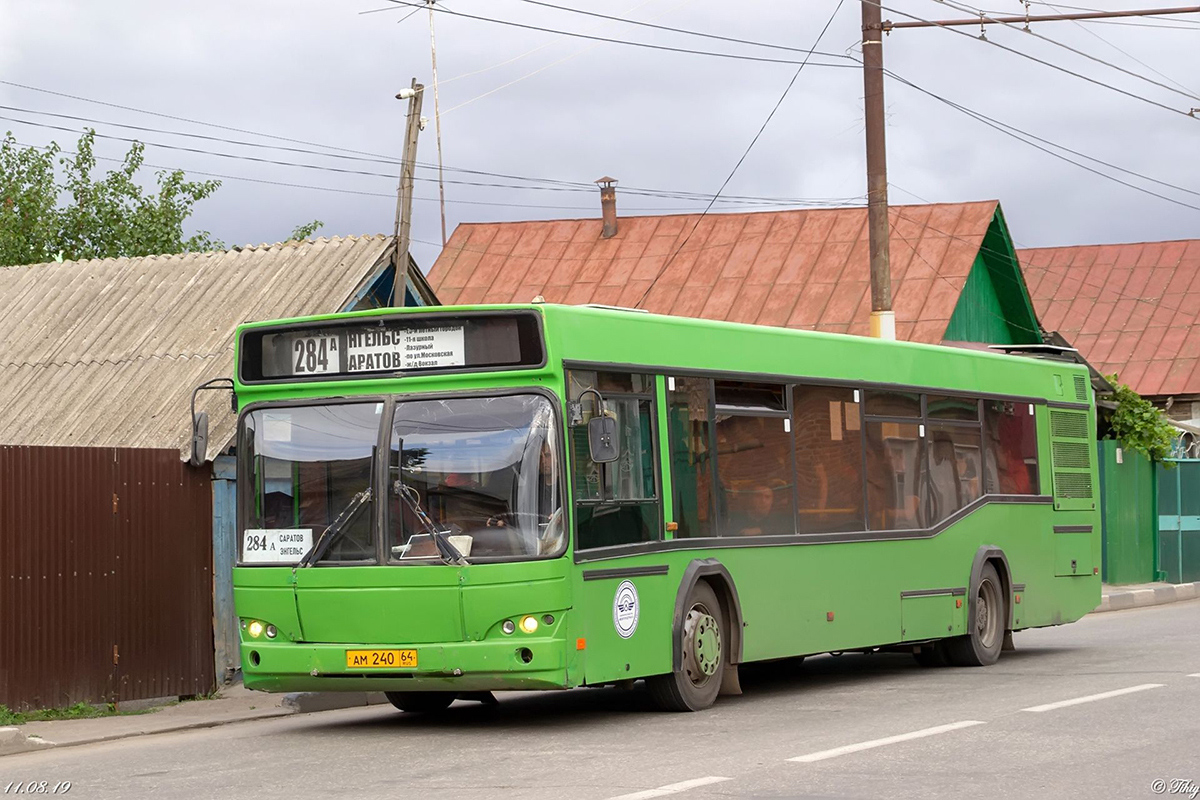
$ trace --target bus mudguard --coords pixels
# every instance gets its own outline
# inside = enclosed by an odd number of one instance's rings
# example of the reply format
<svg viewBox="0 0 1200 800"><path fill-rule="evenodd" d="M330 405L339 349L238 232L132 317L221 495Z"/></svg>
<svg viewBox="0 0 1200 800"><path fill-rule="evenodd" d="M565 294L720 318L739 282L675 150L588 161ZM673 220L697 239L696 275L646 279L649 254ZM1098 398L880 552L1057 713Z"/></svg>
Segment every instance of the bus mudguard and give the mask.
<svg viewBox="0 0 1200 800"><path fill-rule="evenodd" d="M984 564L991 560L997 562L997 571L1003 583L1003 590L1007 596L1006 604L1007 612L1006 631L1011 630L1014 618L1013 595L1012 587L1013 583L1010 566L1004 553L1000 548L992 545L982 545L977 551L972 564L967 596L968 607L967 612L967 620L974 620L976 611L976 599L978 583Z"/></svg>
<svg viewBox="0 0 1200 800"><path fill-rule="evenodd" d="M682 624L683 606L692 587L700 578L707 578L727 611L729 617L730 663L736 665L742 661L743 620L740 602L734 581L725 566L717 558L693 559L684 570L676 596L672 627L672 667L676 670L682 669Z"/></svg>

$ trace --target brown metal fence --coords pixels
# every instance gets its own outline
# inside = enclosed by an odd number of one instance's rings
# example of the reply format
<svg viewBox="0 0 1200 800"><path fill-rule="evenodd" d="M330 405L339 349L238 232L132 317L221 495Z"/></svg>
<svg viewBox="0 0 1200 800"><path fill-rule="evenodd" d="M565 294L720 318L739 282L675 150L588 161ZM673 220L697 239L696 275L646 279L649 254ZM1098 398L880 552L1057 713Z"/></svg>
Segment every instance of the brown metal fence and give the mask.
<svg viewBox="0 0 1200 800"><path fill-rule="evenodd" d="M209 469L195 469L181 462L176 450L0 446L0 703L15 709L205 693L214 687L212 616L212 499Z"/></svg>

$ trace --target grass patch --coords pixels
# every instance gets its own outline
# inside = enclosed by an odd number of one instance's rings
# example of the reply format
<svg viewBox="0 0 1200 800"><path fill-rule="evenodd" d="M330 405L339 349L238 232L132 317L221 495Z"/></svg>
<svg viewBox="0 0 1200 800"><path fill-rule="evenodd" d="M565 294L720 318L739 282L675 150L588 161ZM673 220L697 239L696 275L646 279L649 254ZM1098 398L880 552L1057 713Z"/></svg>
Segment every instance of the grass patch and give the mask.
<svg viewBox="0 0 1200 800"><path fill-rule="evenodd" d="M130 711L118 710L114 703L96 705L80 702L67 707L36 710L20 712L10 710L7 706L0 705L0 725L20 725L28 722L94 718L123 715L132 715L149 713L155 710L154 708Z"/></svg>

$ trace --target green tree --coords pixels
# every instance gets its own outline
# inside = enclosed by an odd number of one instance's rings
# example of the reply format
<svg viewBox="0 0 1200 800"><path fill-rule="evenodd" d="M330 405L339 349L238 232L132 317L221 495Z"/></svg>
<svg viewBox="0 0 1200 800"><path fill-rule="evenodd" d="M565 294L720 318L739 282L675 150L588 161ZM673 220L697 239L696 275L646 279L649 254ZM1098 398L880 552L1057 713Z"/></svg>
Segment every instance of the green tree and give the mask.
<svg viewBox="0 0 1200 800"><path fill-rule="evenodd" d="M313 220L311 222L295 227L289 237L288 241L296 241L305 240L311 238L316 231L324 225L324 222L320 220Z"/></svg>
<svg viewBox="0 0 1200 800"><path fill-rule="evenodd" d="M134 142L120 166L101 177L95 176L94 131L89 130L80 138L74 155L63 155L57 143L44 150L19 145L9 132L0 145L0 267L51 261L150 255L221 249L225 246L204 230L186 238L182 228L197 202L211 196L220 185L220 181L189 181L181 170L157 172L157 194L147 194L134 178L144 163L144 145ZM56 160L62 167L61 180L55 168Z"/></svg>
<svg viewBox="0 0 1200 800"><path fill-rule="evenodd" d="M1161 412L1149 401L1139 395L1127 385L1119 383L1117 374L1106 376L1115 389L1113 399L1118 403L1109 420L1112 435L1128 449L1142 453L1152 461L1162 461L1172 455L1176 431Z"/></svg>

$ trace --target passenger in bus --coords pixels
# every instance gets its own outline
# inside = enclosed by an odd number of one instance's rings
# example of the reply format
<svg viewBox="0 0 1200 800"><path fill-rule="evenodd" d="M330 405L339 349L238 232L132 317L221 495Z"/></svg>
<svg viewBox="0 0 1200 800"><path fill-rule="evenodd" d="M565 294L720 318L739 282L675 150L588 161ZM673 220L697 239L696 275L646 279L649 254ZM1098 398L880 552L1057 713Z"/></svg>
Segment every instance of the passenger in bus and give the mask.
<svg viewBox="0 0 1200 800"><path fill-rule="evenodd" d="M929 485L932 508L928 510L930 523L936 523L948 517L963 506L963 489L954 444L948 434L942 431L936 431L930 448Z"/></svg>
<svg viewBox="0 0 1200 800"><path fill-rule="evenodd" d="M773 513L776 503L775 494L778 489L766 484L761 484L741 491L739 508L730 514L730 530L725 533L729 535L751 536L773 533L791 533L789 522L787 531L777 529L777 522Z"/></svg>

